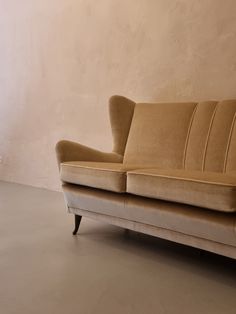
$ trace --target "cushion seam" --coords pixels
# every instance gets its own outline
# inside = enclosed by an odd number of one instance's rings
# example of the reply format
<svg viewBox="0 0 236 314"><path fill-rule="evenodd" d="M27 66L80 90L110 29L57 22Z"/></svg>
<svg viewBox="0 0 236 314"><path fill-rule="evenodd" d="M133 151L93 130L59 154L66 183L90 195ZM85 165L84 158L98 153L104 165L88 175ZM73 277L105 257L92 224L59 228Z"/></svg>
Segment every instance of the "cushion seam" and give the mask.
<svg viewBox="0 0 236 314"><path fill-rule="evenodd" d="M73 165L63 164L62 162L61 166L66 167L85 169L93 170L97 170L107 172L117 172L122 174L122 173L126 174L126 171L125 170L107 169L103 169L96 167L81 166L79 165Z"/></svg>
<svg viewBox="0 0 236 314"><path fill-rule="evenodd" d="M126 173L129 175L134 175L139 176L137 175L147 176L158 177L172 179L186 181L196 182L199 183L215 185L222 185L228 187L235 187L236 190L236 183L235 185L231 184L214 182L209 181L209 182L204 181L196 179L192 179L176 177L165 175L151 174L139 173L131 172Z"/></svg>
<svg viewBox="0 0 236 314"><path fill-rule="evenodd" d="M195 107L191 116L191 117L187 133L185 144L183 156L183 167L185 170L185 165L187 157L187 153L189 141L191 131L194 119L199 103L198 102L195 106Z"/></svg>
<svg viewBox="0 0 236 314"><path fill-rule="evenodd" d="M193 203L182 199L183 200L177 200L170 197L160 196L161 195L154 196L153 193L151 195L149 192L145 193L146 192L139 193L141 192L136 192L130 191L129 186L127 189L127 192L131 194L148 198L153 199L165 201L175 203L182 204L199 207L219 212L228 213L235 213L236 211L232 206L228 209L226 211L225 207L220 209L217 204L217 208L215 208L216 205L210 207L201 205L200 204L196 204L196 202Z"/></svg>
<svg viewBox="0 0 236 314"><path fill-rule="evenodd" d="M203 156L202 169L203 171L205 168L206 158L208 146L209 144L209 140L211 133L213 125L213 124L216 114L220 102L218 102L215 107L214 111L212 115L209 127L206 140L204 150Z"/></svg>
<svg viewBox="0 0 236 314"><path fill-rule="evenodd" d="M232 138L232 136L235 124L236 116L236 112L235 112L231 126L228 138L226 150L224 162L223 168L223 172L226 172L227 165L229 152Z"/></svg>

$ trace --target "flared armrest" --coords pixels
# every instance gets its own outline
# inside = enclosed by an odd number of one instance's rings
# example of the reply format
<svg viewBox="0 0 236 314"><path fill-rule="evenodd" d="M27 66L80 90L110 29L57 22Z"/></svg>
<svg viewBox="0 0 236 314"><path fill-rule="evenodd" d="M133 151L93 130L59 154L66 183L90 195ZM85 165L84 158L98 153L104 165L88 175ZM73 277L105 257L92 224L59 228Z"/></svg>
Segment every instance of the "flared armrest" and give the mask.
<svg viewBox="0 0 236 314"><path fill-rule="evenodd" d="M123 156L116 153L108 153L97 150L80 144L75 142L64 140L62 140L57 143L56 148L56 152L58 164L59 168L62 162L73 161L85 161L106 162L112 162L116 163L124 161L123 160Z"/></svg>

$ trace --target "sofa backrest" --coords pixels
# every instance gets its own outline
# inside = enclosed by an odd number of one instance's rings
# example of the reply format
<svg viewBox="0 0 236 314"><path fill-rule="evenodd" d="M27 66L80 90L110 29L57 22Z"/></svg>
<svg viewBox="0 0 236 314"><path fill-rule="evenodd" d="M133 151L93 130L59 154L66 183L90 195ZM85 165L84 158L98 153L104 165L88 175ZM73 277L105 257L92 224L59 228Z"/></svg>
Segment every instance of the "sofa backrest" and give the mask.
<svg viewBox="0 0 236 314"><path fill-rule="evenodd" d="M124 156L124 163L153 166L163 168L183 169L194 170L223 172L232 170L236 170L236 125L235 127L236 100L228 100L219 102L213 101L194 103L159 103L155 104L139 103L135 105L133 117L129 133Z"/></svg>

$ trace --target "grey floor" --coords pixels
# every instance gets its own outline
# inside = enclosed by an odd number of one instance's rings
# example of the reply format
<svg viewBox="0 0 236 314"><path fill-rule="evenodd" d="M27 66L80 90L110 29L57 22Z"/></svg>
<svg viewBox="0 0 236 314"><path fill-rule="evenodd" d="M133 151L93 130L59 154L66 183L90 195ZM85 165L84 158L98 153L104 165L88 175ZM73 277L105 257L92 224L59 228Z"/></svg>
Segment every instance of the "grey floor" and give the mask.
<svg viewBox="0 0 236 314"><path fill-rule="evenodd" d="M68 314L72 313L87 314L185 314L236 314L236 261L209 253L200 254L200 251L134 232L126 232L120 228L85 219L82 220L79 235L74 238L71 234L73 223L73 217L67 214L65 209L62 194L58 193L16 184L0 182L0 314Z"/></svg>

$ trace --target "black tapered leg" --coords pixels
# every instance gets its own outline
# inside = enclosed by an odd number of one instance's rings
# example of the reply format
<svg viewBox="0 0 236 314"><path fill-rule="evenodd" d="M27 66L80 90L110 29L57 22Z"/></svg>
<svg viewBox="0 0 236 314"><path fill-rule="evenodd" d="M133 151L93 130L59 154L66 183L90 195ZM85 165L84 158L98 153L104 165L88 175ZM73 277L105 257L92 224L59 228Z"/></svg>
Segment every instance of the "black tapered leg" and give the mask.
<svg viewBox="0 0 236 314"><path fill-rule="evenodd" d="M75 221L75 226L74 230L72 234L75 235L76 235L79 228L82 217L83 216L76 215L75 213L74 217Z"/></svg>

